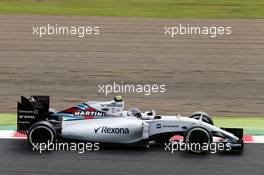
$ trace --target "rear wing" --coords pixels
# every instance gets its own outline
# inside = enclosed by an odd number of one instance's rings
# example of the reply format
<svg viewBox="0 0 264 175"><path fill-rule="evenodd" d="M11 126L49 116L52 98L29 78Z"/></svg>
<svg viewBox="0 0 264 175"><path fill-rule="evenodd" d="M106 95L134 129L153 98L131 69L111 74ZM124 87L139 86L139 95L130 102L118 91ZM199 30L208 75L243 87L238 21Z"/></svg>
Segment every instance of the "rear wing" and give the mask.
<svg viewBox="0 0 264 175"><path fill-rule="evenodd" d="M22 133L26 133L30 127L30 126L36 122L44 120L49 117L49 96L32 96L29 98L27 98L23 96L21 96L21 101L19 102L17 102L17 131Z"/></svg>

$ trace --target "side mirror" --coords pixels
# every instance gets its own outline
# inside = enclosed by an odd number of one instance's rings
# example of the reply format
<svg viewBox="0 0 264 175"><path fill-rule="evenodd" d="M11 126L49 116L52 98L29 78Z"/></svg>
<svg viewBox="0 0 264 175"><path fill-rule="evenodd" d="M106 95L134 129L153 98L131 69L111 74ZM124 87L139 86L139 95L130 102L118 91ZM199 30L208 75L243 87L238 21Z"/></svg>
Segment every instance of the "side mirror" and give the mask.
<svg viewBox="0 0 264 175"><path fill-rule="evenodd" d="M155 110L151 110L152 114L152 116L156 116L156 114Z"/></svg>
<svg viewBox="0 0 264 175"><path fill-rule="evenodd" d="M132 112L131 111L127 111L127 115L130 116L132 116Z"/></svg>
<svg viewBox="0 0 264 175"><path fill-rule="evenodd" d="M150 110L152 111L147 111L143 114L146 116L155 116L156 114L155 110Z"/></svg>

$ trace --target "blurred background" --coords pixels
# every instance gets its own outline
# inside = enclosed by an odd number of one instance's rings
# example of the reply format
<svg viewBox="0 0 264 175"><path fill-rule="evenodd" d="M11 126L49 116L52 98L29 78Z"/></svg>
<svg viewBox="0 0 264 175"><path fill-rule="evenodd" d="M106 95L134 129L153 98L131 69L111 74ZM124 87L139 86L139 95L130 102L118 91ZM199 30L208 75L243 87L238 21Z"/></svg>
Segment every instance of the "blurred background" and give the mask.
<svg viewBox="0 0 264 175"><path fill-rule="evenodd" d="M193 112L202 110L217 116L263 116L264 98L264 61L263 57L264 53L264 20L255 18L263 18L263 1L257 1L202 1L198 4L194 1L187 1L183 4L179 1L166 0L162 1L158 0L122 1L106 1L102 0L94 1L53 1L49 0L32 1L28 0L14 1L4 1L0 0L0 113L16 113L16 101L23 95L51 95L51 103L54 108L63 109L79 102L91 100L112 100L114 95L123 95L127 108L135 106L143 110L156 109L158 113L168 114L189 114ZM89 36L82 38L71 36L48 36L40 37L32 34L32 27L38 25L46 25L48 24L87 26L92 25L100 26L100 35ZM232 35L213 38L195 35L181 36L171 38L164 36L164 26L174 25L189 24L196 26L232 26ZM111 94L107 96L98 92L98 85L115 82L131 84L166 84L166 93L146 96L142 93Z"/></svg>

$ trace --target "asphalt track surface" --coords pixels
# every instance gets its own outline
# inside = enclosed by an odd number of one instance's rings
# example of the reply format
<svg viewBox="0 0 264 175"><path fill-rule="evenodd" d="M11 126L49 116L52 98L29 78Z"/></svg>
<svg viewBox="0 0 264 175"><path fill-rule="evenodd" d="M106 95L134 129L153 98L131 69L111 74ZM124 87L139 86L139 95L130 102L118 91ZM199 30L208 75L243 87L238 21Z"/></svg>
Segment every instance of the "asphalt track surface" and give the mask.
<svg viewBox="0 0 264 175"><path fill-rule="evenodd" d="M160 148L153 147L148 150L126 149L117 150L111 149L104 149L98 152L87 152L80 154L74 151L64 152L66 151L58 151L40 154L31 150L31 149L25 140L0 140L0 172L5 175L32 174L50 175L57 174L106 174L110 175L141 174L169 174L193 174L197 175L208 174L220 175L224 174L255 175L260 175L264 173L263 165L264 166L263 156L264 144L246 144L244 153L242 155L236 154L216 154L196 155L183 152L177 152L172 154Z"/></svg>
<svg viewBox="0 0 264 175"><path fill-rule="evenodd" d="M205 19L167 19L120 17L96 17L33 15L6 15L0 14L0 113L16 113L16 103L20 95L42 94L51 96L51 103L53 108L62 109L72 106L81 101L111 99L115 94L107 96L98 92L98 85L116 82L124 82L128 84L150 84L161 83L167 85L166 93L147 96L134 93L125 93L126 107L138 107L143 110L157 109L158 113L171 115L186 114L201 110L213 115L263 116L264 94L264 58L264 20L224 19L213 20ZM67 36L57 36L39 37L33 34L32 26L54 24L70 26L75 25L81 26L86 25L101 26L101 35L82 38ZM180 24L194 26L232 26L232 35L213 38L197 36L179 36L172 39L164 35L164 26L172 26Z"/></svg>

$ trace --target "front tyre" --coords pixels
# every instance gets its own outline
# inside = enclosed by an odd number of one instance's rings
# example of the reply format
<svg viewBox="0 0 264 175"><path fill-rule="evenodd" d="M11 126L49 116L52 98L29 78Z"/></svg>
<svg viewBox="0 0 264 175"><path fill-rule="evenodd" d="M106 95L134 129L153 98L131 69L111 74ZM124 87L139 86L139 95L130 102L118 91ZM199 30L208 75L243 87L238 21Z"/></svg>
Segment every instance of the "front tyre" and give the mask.
<svg viewBox="0 0 264 175"><path fill-rule="evenodd" d="M195 153L199 153L198 154L207 152L208 150L209 152L210 145L213 139L212 135L208 130L204 128L199 126L196 126L191 128L187 131L186 132L184 138L184 143L186 144L186 148L188 148L188 151Z"/></svg>

